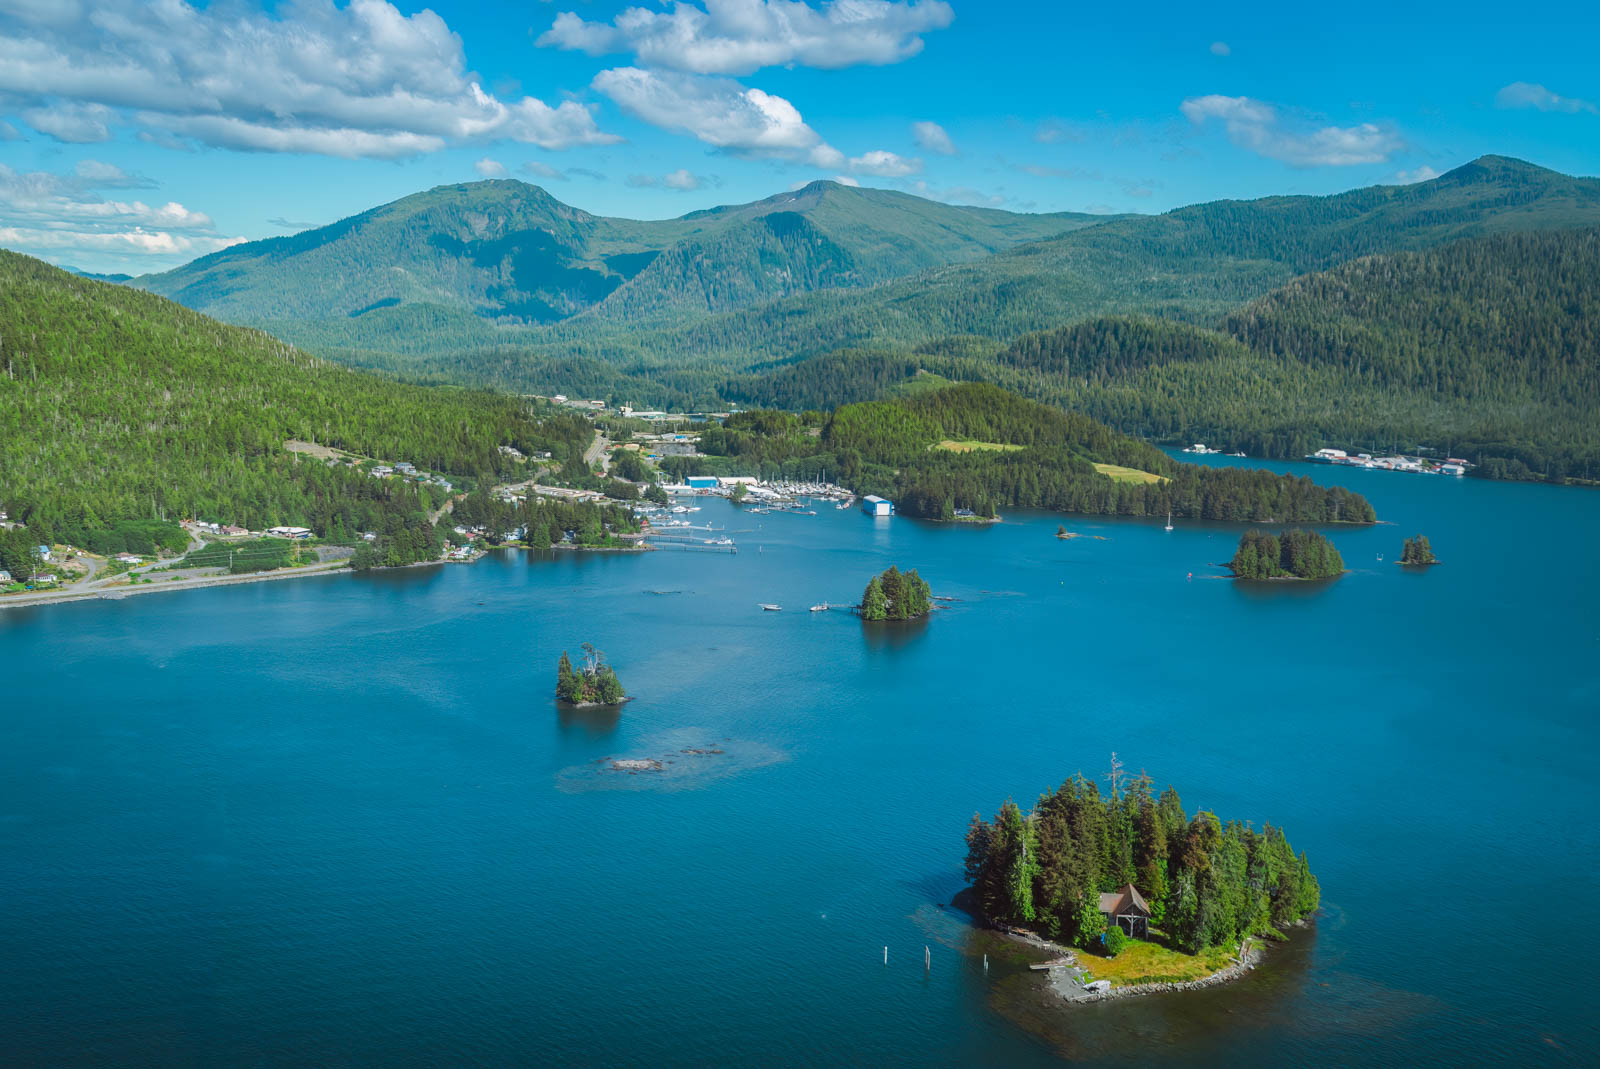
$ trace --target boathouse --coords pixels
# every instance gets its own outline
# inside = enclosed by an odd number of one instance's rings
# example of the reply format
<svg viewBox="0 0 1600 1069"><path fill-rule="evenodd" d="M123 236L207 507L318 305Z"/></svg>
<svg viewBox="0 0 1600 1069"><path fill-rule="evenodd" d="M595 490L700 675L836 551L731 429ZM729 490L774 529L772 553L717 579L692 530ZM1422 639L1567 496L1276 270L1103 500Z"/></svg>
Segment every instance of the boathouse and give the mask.
<svg viewBox="0 0 1600 1069"><path fill-rule="evenodd" d="M1105 916L1108 929L1113 924L1117 924L1130 936L1148 939L1150 910L1148 905L1136 888L1130 882L1114 892L1102 893L1099 900L1099 910Z"/></svg>
<svg viewBox="0 0 1600 1069"><path fill-rule="evenodd" d="M868 495L862 498L862 508L868 515L879 516L889 516L893 514L893 503L886 499L875 495Z"/></svg>

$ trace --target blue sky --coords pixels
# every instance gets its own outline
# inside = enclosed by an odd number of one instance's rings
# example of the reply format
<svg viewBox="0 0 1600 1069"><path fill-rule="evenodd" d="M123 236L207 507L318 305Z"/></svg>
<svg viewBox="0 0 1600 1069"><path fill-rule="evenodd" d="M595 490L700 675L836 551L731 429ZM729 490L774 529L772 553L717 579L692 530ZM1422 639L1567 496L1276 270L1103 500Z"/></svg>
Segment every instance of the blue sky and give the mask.
<svg viewBox="0 0 1600 1069"><path fill-rule="evenodd" d="M1022 211L1162 211L1191 202L1416 181L1493 151L1571 173L1600 174L1600 12L1594 4L1544 5L1526 19L1500 6L1457 5L1441 16L1412 5L1271 6L1089 5L962 0L704 0L678 4L516 0L419 4L381 0L183 3L179 0L0 0L0 245L93 271L161 271L236 241L293 233L438 184L504 176L538 183L566 202L596 213L654 218L763 197L819 177Z"/></svg>

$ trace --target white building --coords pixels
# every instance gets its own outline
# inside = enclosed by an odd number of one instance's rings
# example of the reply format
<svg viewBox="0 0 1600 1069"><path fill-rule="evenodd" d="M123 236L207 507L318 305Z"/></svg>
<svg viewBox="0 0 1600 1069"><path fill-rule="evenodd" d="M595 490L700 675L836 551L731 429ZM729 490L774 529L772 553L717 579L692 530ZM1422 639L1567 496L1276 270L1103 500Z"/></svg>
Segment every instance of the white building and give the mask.
<svg viewBox="0 0 1600 1069"><path fill-rule="evenodd" d="M893 516L894 509L891 501L875 495L867 495L862 500L863 511L870 515L877 516Z"/></svg>

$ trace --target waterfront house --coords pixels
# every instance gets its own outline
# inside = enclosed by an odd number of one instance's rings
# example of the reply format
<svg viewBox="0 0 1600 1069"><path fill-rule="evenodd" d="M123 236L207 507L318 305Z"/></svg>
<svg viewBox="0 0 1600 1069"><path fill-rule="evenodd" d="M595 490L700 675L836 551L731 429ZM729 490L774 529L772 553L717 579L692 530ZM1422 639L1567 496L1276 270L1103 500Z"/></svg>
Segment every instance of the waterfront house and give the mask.
<svg viewBox="0 0 1600 1069"><path fill-rule="evenodd" d="M52 585L58 581L58 577L51 573L35 573L30 577L30 581L35 584Z"/></svg>
<svg viewBox="0 0 1600 1069"><path fill-rule="evenodd" d="M1108 930L1113 923L1119 926L1130 936L1148 939L1150 910L1148 905L1134 885L1129 883L1114 892L1102 893L1099 898L1099 910L1105 917Z"/></svg>

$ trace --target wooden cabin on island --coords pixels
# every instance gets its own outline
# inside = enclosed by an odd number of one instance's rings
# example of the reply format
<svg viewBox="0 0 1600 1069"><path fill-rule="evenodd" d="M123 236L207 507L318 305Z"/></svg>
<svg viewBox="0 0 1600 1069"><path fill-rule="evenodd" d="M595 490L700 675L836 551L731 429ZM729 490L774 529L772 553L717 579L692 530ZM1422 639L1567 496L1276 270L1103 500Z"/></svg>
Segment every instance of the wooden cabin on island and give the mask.
<svg viewBox="0 0 1600 1069"><path fill-rule="evenodd" d="M1114 892L1100 894L1099 910L1105 916L1108 929L1113 924L1120 926L1129 937L1148 938L1150 911L1149 906L1137 889L1130 882Z"/></svg>

